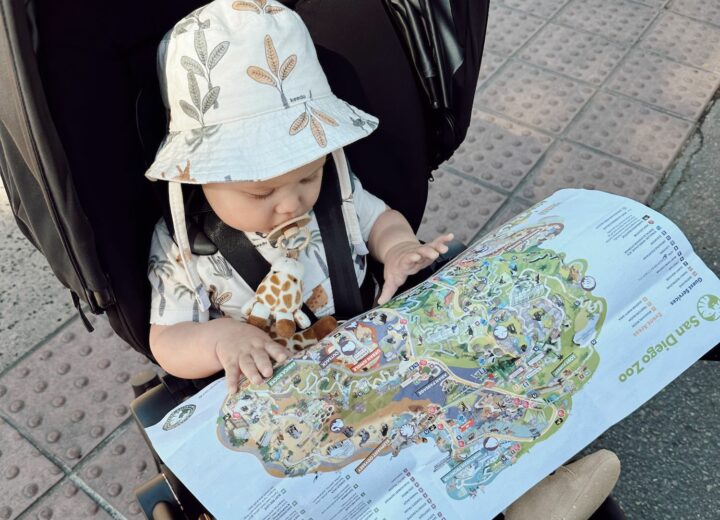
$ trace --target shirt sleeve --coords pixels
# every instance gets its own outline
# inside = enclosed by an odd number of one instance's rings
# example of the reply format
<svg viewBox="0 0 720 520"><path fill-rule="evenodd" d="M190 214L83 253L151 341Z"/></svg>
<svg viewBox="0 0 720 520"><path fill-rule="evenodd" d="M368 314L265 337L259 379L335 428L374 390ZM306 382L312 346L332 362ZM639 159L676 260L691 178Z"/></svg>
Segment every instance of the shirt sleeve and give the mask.
<svg viewBox="0 0 720 520"><path fill-rule="evenodd" d="M180 259L179 249L172 239L163 220L156 225L151 243L148 267L148 277L152 288L151 301L150 324L171 325L182 322L204 322L209 320L209 312L200 310L194 294L189 285L185 271Z"/></svg>
<svg viewBox="0 0 720 520"><path fill-rule="evenodd" d="M353 200L356 212L358 216L362 238L366 243L369 239L370 232L377 219L387 208L385 202L371 193L363 189L361 181L352 173L353 191Z"/></svg>

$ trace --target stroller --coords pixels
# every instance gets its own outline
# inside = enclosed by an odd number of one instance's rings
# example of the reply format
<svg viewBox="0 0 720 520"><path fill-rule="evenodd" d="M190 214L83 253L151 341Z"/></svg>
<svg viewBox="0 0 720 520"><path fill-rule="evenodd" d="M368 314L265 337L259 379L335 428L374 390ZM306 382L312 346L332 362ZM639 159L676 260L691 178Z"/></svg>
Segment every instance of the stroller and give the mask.
<svg viewBox="0 0 720 520"><path fill-rule="evenodd" d="M5 99L0 105L0 170L19 228L48 259L55 274L69 290L80 315L91 331L82 303L94 314L106 313L115 332L139 352L152 359L148 343L149 288L146 277L147 249L155 222L161 217L159 198L143 175L167 129L155 68L156 47L165 32L179 18L205 2L194 0L120 3L107 13L99 3L82 0L73 4L75 14L69 17L61 4L1 0L0 13L6 30L0 34L0 54L5 72L0 80ZM472 103L482 53L489 2L485 0L304 0L284 2L297 10L309 28L333 91L340 97L379 116L383 123L376 133L345 150L363 185L403 213L416 230L425 207L431 173L463 141L470 119ZM206 514L197 500L158 460L161 475L138 491L138 499L149 518L199 518ZM133 412L140 425L150 425L208 381L184 381L168 377L158 386L151 379L143 386L150 389L133 402ZM402 92L402 96L389 97L386 92Z"/></svg>

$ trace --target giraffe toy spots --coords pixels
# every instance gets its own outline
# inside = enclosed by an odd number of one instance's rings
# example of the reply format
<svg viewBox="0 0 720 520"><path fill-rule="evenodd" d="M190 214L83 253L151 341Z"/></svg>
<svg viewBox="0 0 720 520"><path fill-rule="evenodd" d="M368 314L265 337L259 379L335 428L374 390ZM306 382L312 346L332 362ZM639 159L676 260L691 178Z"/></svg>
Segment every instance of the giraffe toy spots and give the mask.
<svg viewBox="0 0 720 520"><path fill-rule="evenodd" d="M292 337L296 330L296 322L302 330L310 326L310 321L307 315L301 310L303 289L302 277L304 273L304 269L301 263L295 259L288 257L281 257L273 262L270 272L265 276L259 285L255 295L241 310L246 317L249 323L269 332L273 321L275 325L275 331L279 337L288 338Z"/></svg>
<svg viewBox="0 0 720 520"><path fill-rule="evenodd" d="M314 345L327 336L338 327L337 320L332 316L323 316L308 328L295 333L289 338L285 338L277 337L276 330L271 330L270 334L271 338L279 344L294 352L298 352L306 349Z"/></svg>

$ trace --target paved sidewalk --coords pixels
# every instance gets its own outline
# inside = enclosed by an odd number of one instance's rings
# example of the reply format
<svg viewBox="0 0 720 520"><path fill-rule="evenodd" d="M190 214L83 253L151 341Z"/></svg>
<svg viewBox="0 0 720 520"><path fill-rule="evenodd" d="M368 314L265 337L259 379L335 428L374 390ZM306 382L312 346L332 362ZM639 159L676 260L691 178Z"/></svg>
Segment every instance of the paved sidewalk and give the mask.
<svg viewBox="0 0 720 520"><path fill-rule="evenodd" d="M700 179L693 173L704 165L710 172L718 153L705 157L699 150L713 151L696 127L720 84L720 2L707 0L497 0L493 3L482 74L476 97L475 113L467 141L436 174L420 236L426 239L450 229L466 243L562 187L581 187L605 190L648 202L664 209L703 246L698 251L712 269L720 271L717 237L709 236L707 212L685 221L686 208L712 203L709 196L697 198L697 190L712 190L712 174ZM115 337L104 318L92 318L97 330L90 336L75 316L66 291L55 280L41 255L18 232L3 193L0 199L0 233L5 243L0 259L0 519L143 518L132 494L133 488L153 476L155 466L129 415L130 376L149 364ZM617 450L626 465L616 493L632 519L717 518L718 471L711 463L720 459L720 451L714 441L720 424L717 413L719 364L699 363L635 414L603 436L596 444ZM682 152L687 139L694 135L689 149Z"/></svg>

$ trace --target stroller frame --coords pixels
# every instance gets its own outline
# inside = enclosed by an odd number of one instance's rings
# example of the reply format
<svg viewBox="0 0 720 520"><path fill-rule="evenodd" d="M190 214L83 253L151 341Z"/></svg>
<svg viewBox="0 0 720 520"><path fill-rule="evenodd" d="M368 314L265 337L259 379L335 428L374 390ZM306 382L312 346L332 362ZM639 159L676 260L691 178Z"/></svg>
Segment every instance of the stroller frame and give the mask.
<svg viewBox="0 0 720 520"><path fill-rule="evenodd" d="M63 5L26 3L19 0L0 0L0 18L5 22L0 37L0 62L7 74L0 78L0 89L7 94L0 106L0 169L19 228L48 259L56 276L70 290L76 307L90 330L80 302L84 302L92 313L107 313L114 331L137 350L152 359L147 342L147 305L149 294L145 273L150 234L161 213L152 189L141 176L165 133L164 111L155 75L155 48L165 31L180 17L204 2L196 0L160 0L143 7L145 16L139 17L130 2L119 5L108 15L98 3L81 0L73 6L80 15L67 18ZM474 92L489 0L441 0L445 6L469 5L481 16L482 31L473 35L472 52L475 62L458 86L443 82L435 89L437 69L418 66L413 49L397 38L396 29L402 20L387 18L389 9L427 9L434 4L428 0L361 2L354 0L309 0L294 3L312 33L333 91L340 97L381 116L383 123L375 135L348 148L348 157L366 187L402 212L417 230L427 198L427 178L451 147L439 151L436 142L464 138L463 122L448 117L452 90ZM199 505L159 462L159 468L173 485L160 476L137 494L146 512L155 509L149 497L159 488L162 505L156 514L195 514ZM159 384L132 403L133 414L142 426L155 421L195 387L170 389ZM367 28L364 20L375 20L371 37L355 43ZM436 130L438 118L445 118L448 129ZM428 107L427 92L436 97L436 106ZM384 78L382 83L365 81L374 75ZM403 96L386 96L385 91L402 91ZM116 31L132 26L132 35ZM112 200L105 199L100 193L112 193ZM67 23L55 28L57 19ZM73 60L61 59L71 52ZM103 119L97 123L100 107Z"/></svg>

